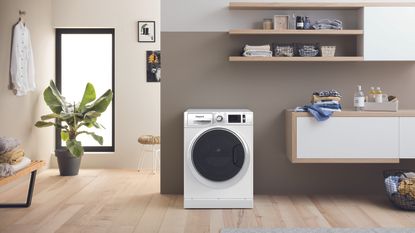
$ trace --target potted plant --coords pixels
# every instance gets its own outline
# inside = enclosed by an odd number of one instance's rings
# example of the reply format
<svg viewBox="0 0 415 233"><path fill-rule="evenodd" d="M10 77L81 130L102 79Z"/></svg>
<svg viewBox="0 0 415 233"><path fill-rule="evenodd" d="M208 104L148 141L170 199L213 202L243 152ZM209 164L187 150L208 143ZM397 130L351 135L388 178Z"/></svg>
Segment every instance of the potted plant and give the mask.
<svg viewBox="0 0 415 233"><path fill-rule="evenodd" d="M53 113L41 116L41 120L36 122L35 126L39 128L54 126L61 131L61 139L66 142L66 147L54 150L57 158L59 169L61 176L73 176L78 174L82 155L85 153L81 142L77 140L77 136L84 134L90 135L94 139L101 145L103 144L103 137L97 135L93 132L88 131L88 128L105 128L96 121L110 104L113 98L113 91L107 90L102 96L97 99L94 87L91 83L87 83L82 99L79 103L68 103L65 98L61 94L52 80L43 93L44 101Z"/></svg>

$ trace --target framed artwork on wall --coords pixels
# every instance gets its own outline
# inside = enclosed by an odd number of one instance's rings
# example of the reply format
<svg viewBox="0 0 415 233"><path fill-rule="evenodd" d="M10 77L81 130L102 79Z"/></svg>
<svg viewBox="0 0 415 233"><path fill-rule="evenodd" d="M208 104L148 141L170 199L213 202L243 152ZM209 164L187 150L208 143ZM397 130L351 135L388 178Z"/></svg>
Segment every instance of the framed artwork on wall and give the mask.
<svg viewBox="0 0 415 233"><path fill-rule="evenodd" d="M150 42L154 43L156 40L155 31L156 33L155 22L156 21L138 21L138 42Z"/></svg>
<svg viewBox="0 0 415 233"><path fill-rule="evenodd" d="M156 50L154 51L146 51L146 57L147 77L147 82L160 82L161 80L161 55L160 50Z"/></svg>

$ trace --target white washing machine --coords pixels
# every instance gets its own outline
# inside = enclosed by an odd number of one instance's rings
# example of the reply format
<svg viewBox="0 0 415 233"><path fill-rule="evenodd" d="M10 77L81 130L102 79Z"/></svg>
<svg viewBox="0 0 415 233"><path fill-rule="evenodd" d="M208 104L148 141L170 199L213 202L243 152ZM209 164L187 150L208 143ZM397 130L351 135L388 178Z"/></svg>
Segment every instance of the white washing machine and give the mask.
<svg viewBox="0 0 415 233"><path fill-rule="evenodd" d="M245 109L189 109L184 114L184 208L253 208L253 112Z"/></svg>

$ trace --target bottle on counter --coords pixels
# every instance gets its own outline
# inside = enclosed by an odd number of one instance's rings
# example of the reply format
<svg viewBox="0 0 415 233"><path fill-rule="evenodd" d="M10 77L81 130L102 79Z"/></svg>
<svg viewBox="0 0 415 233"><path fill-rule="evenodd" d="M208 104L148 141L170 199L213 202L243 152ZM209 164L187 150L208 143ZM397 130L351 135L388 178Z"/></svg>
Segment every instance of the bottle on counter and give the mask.
<svg viewBox="0 0 415 233"><path fill-rule="evenodd" d="M301 30L304 29L304 18L300 16L297 16L296 19L296 28L297 30Z"/></svg>
<svg viewBox="0 0 415 233"><path fill-rule="evenodd" d="M375 88L376 87L371 87L369 93L368 98L368 102L375 102L376 93Z"/></svg>
<svg viewBox="0 0 415 233"><path fill-rule="evenodd" d="M383 95L382 91L380 87L377 87L375 91L375 102L378 103L382 103L383 101Z"/></svg>
<svg viewBox="0 0 415 233"><path fill-rule="evenodd" d="M356 93L354 95L354 106L356 111L362 111L364 110L365 102L365 97L363 92L362 89L361 85L359 85L358 84Z"/></svg>

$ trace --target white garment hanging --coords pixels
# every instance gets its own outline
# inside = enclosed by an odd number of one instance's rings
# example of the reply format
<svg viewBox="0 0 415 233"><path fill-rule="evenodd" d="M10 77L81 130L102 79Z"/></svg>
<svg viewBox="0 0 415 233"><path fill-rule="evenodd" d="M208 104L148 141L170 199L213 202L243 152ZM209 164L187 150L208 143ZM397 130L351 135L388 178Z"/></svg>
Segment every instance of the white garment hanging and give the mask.
<svg viewBox="0 0 415 233"><path fill-rule="evenodd" d="M21 20L19 21L14 28L13 33L13 38L10 70L12 82L15 91L17 96L21 96L25 95L30 91L34 91L36 87L35 80L35 71L34 66L33 53L31 44L30 33L28 29Z"/></svg>

